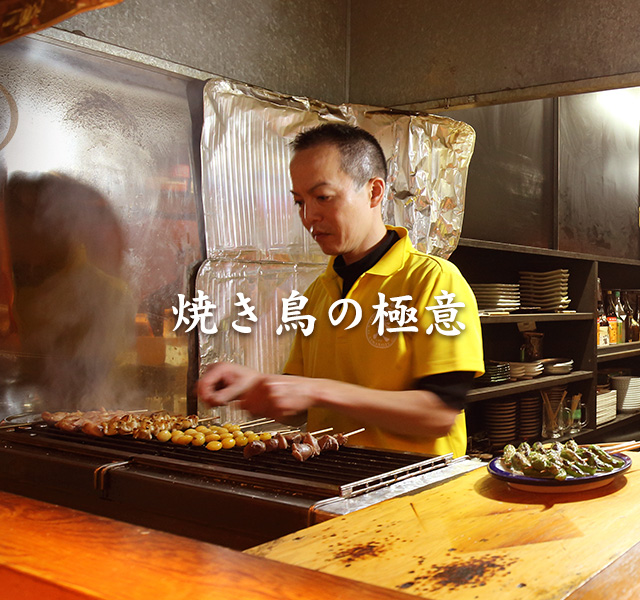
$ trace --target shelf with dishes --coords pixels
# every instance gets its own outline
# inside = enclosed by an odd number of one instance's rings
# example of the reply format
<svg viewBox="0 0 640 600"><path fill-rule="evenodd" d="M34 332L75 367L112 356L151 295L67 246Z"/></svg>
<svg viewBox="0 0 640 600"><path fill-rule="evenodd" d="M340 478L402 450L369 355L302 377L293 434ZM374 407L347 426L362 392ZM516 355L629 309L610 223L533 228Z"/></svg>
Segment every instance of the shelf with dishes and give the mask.
<svg viewBox="0 0 640 600"><path fill-rule="evenodd" d="M509 314L491 313L480 313L480 318L481 324L513 323L528 322L543 322L566 321L592 321L595 317L594 313L588 312L567 312L555 312L551 313L539 312L507 313Z"/></svg>
<svg viewBox="0 0 640 600"><path fill-rule="evenodd" d="M611 367L625 367L635 376L640 371L640 341L597 348L597 298L598 278L605 289L627 289L640 290L640 260L620 259L547 248L528 247L489 241L462 238L450 259L460 270L476 295L482 329L486 376L477 380L473 389L468 393L466 406L468 430L471 436L486 430L488 413L512 410L510 402L517 401L517 419L521 418L521 402L538 399L558 386L566 388L569 399L580 394L588 421L581 429L579 437L591 441L628 435L635 439L640 435L640 411L621 415L613 403L600 396L598 371ZM516 370L501 380L499 370L486 369L509 361L532 361L533 354L527 346L527 335L537 336L542 341L536 357L569 357L573 362L571 371L566 373L550 372L526 373L521 379ZM530 439L541 439L542 432ZM629 411L637 408L630 404Z"/></svg>
<svg viewBox="0 0 640 600"><path fill-rule="evenodd" d="M468 282L476 298L478 309L481 315L507 315L511 313L531 312L535 314L540 313L558 313L575 312L575 310L568 311L571 301L569 294L569 269L547 269L540 271L528 271L518 269L517 273L513 272L506 276L493 275L490 282L477 281L475 277ZM517 283L505 283L506 279L513 280L517 279Z"/></svg>
<svg viewBox="0 0 640 600"><path fill-rule="evenodd" d="M550 387L578 382L592 379L594 375L593 371L581 370L577 370L566 374L558 375L544 375L516 381L511 381L494 385L473 388L468 392L466 402L471 403L506 396L528 392L534 390L541 390Z"/></svg>

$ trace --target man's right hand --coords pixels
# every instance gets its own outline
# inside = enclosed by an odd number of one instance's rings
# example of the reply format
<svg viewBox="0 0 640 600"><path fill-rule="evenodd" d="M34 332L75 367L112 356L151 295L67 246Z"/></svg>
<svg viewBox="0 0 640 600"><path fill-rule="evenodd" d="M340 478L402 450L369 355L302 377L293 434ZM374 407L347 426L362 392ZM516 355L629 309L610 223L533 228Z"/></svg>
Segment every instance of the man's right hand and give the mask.
<svg viewBox="0 0 640 600"><path fill-rule="evenodd" d="M201 400L213 406L220 406L243 397L245 393L256 385L263 376L260 372L245 366L226 362L219 362L211 365L198 382L198 395Z"/></svg>

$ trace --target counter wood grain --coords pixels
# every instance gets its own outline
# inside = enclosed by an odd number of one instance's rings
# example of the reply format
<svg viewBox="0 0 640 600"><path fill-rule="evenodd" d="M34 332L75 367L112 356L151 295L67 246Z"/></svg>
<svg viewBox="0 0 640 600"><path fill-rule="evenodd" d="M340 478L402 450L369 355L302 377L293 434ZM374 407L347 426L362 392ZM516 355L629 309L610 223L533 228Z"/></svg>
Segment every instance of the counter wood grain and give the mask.
<svg viewBox="0 0 640 600"><path fill-rule="evenodd" d="M234 598L268 600L324 600L328 598L368 600L399 600L408 596L400 593L247 555L218 546L132 525L0 491L0 596L7 600L136 600Z"/></svg>
<svg viewBox="0 0 640 600"><path fill-rule="evenodd" d="M635 463L626 474L617 476L608 486L583 492L542 494L516 490L489 475L485 469L478 469L437 487L387 501L348 515L331 520L246 551L251 554L363 581L427 598L450 600L500 599L505 600L594 600L598 598L640 598L640 583L635 573L640 561L640 469ZM639 463L638 454L633 452L632 458Z"/></svg>

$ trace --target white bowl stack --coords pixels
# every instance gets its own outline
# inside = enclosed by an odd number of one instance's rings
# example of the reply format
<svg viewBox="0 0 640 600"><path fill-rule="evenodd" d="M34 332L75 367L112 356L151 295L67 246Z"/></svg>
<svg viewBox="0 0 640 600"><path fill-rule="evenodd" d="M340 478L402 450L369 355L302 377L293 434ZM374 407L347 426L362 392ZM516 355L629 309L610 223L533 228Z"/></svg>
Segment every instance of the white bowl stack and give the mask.
<svg viewBox="0 0 640 600"><path fill-rule="evenodd" d="M640 377L624 376L611 376L610 383L612 389L616 390L617 394L617 411L623 413L635 412L640 410Z"/></svg>
<svg viewBox="0 0 640 600"><path fill-rule="evenodd" d="M520 293L519 284L487 283L469 284L475 295L479 311L492 312L508 312L516 310L520 308Z"/></svg>
<svg viewBox="0 0 640 600"><path fill-rule="evenodd" d="M509 363L512 380L529 380L542 374L544 370L544 366L542 361L535 361L531 362L511 362Z"/></svg>
<svg viewBox="0 0 640 600"><path fill-rule="evenodd" d="M596 426L599 426L610 421L615 419L617 412L617 390L613 389L606 391L598 392L596 398Z"/></svg>
<svg viewBox="0 0 640 600"><path fill-rule="evenodd" d="M566 310L571 302L568 296L568 289L569 269L558 269L557 270L542 272L520 271L520 299L521 307L549 311Z"/></svg>
<svg viewBox="0 0 640 600"><path fill-rule="evenodd" d="M551 358L541 360L544 367L544 374L553 375L566 374L571 372L573 368L573 359Z"/></svg>

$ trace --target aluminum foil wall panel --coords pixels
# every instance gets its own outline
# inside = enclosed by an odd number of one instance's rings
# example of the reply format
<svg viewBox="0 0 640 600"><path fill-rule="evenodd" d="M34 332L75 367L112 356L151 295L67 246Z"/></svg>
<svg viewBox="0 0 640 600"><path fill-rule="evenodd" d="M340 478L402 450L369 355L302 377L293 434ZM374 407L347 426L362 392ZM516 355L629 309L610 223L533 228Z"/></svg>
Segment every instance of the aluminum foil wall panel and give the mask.
<svg viewBox="0 0 640 600"><path fill-rule="evenodd" d="M208 255L231 254L250 258L318 262L323 260L298 221L290 195L288 167L290 156L289 143L300 130L325 122L345 122L361 126L378 138L387 157L389 170L388 195L383 209L387 223L406 226L416 247L431 254L446 257L455 249L462 225L466 177L475 141L475 132L469 125L442 116L396 113L361 105L331 105L304 98L287 96L216 77L206 84L204 94L204 126L202 139L203 193Z"/></svg>

